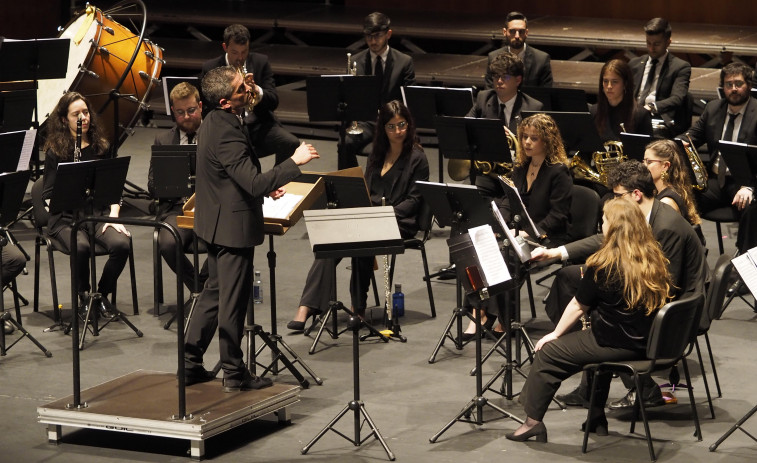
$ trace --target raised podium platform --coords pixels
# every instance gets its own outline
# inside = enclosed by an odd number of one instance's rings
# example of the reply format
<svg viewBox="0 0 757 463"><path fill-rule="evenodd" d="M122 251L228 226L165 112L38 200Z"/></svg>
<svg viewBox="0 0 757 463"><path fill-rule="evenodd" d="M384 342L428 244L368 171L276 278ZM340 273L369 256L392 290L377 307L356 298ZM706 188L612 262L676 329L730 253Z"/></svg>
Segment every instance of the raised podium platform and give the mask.
<svg viewBox="0 0 757 463"><path fill-rule="evenodd" d="M174 373L138 370L128 374L82 391L82 402L87 404L85 408L71 409L67 406L73 402L73 396L62 398L37 408L39 422L47 425L48 442L56 444L61 440L62 426L66 426L158 436L190 440L190 458L201 461L205 453L204 443L206 439L277 411L279 423L289 422L289 406L300 401L300 386L279 383L265 389L232 393L223 392L220 379L205 383L196 384L186 388L187 414L190 418L186 420L175 420L176 406L177 380Z"/></svg>

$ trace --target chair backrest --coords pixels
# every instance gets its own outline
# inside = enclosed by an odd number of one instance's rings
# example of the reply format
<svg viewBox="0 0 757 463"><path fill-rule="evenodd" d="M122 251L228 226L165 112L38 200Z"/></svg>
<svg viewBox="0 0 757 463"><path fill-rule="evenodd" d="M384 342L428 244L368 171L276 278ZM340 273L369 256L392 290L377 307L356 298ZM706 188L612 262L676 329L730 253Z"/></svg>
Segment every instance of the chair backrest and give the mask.
<svg viewBox="0 0 757 463"><path fill-rule="evenodd" d="M31 191L31 196L33 208L33 214L35 225L39 231L46 227L49 219L49 213L42 197L43 187L43 178L38 178L33 184Z"/></svg>
<svg viewBox="0 0 757 463"><path fill-rule="evenodd" d="M419 228L424 234L424 240L426 239L432 227L433 219L433 214L431 209L427 202L421 199L421 203L418 212L418 216L417 221Z"/></svg>
<svg viewBox="0 0 757 463"><path fill-rule="evenodd" d="M696 338L697 324L704 306L704 295L700 293L695 293L664 305L655 315L652 325L647 345L647 357L652 360L665 359L678 359L684 355L686 347Z"/></svg>
<svg viewBox="0 0 757 463"><path fill-rule="evenodd" d="M707 292L705 306L700 320L699 329L700 333L706 332L709 328L713 320L719 317L723 309L729 283L729 278L734 268L730 255L724 254L719 257L713 270L709 288Z"/></svg>
<svg viewBox="0 0 757 463"><path fill-rule="evenodd" d="M599 220L601 204L599 195L596 191L584 186L578 185L573 185L572 190L571 217L568 226L568 233L571 242L596 234Z"/></svg>

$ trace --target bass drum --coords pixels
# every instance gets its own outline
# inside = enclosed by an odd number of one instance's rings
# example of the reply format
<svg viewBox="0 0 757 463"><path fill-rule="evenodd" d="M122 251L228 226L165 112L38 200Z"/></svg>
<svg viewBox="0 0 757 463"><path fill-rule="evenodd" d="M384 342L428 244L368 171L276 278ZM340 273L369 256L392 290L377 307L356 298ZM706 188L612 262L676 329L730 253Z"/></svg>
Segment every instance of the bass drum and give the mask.
<svg viewBox="0 0 757 463"><path fill-rule="evenodd" d="M146 102L153 87L158 81L163 62L162 50L154 44L145 40L117 22L109 14L89 5L84 12L70 22L59 36L71 39L66 77L62 79L39 80L38 96L39 120L40 124L47 120L61 96L68 91L78 91L90 100L92 109L99 115L101 125L111 144L115 138L119 147L125 139L129 130L135 125L142 110L147 108ZM111 93L121 95L117 99L118 115L114 121L114 100ZM116 139L114 135L116 121L119 127Z"/></svg>

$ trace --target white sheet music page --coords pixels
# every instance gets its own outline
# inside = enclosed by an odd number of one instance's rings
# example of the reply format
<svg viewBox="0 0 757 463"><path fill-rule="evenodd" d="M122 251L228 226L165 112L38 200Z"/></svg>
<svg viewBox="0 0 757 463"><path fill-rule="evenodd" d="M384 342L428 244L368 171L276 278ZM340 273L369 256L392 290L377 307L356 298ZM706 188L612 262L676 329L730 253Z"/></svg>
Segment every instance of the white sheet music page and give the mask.
<svg viewBox="0 0 757 463"><path fill-rule="evenodd" d="M490 225L484 225L467 230L477 254L481 266L480 270L487 285L490 286L510 280L511 276L501 253L493 231Z"/></svg>
<svg viewBox="0 0 757 463"><path fill-rule="evenodd" d="M508 239L513 246L513 248L516 252L521 262L528 262L531 258L530 246L524 242L523 238L515 236L515 231L509 228L505 222L495 202L491 201L491 207L497 221L505 232Z"/></svg>
<svg viewBox="0 0 757 463"><path fill-rule="evenodd" d="M31 129L27 130L25 136L21 154L17 167L16 171L28 170L33 149L37 132L37 129Z"/></svg>
<svg viewBox="0 0 757 463"><path fill-rule="evenodd" d="M285 193L280 199L275 200L267 196L264 197L263 214L265 218L286 219L305 196L288 193Z"/></svg>
<svg viewBox="0 0 757 463"><path fill-rule="evenodd" d="M732 259L734 266L752 294L753 295L757 295L757 247L756 247L749 250L744 254Z"/></svg>

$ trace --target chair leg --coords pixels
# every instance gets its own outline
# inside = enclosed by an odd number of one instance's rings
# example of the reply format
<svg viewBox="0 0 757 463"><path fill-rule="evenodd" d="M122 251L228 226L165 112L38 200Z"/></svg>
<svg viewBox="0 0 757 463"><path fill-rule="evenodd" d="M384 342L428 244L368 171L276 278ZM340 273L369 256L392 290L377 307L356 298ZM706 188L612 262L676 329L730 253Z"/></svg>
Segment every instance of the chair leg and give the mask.
<svg viewBox="0 0 757 463"><path fill-rule="evenodd" d="M590 390L589 409L587 414L586 425L584 430L584 434L582 446L582 453L587 453L588 440L590 431L590 427L591 411L594 405L595 397L596 382L596 378L599 370L595 368L593 373L591 376Z"/></svg>
<svg viewBox="0 0 757 463"><path fill-rule="evenodd" d="M22 325L21 313L20 308L18 293L16 279L15 277L10 283L9 287L13 295L14 305L17 323L20 325Z"/></svg>
<svg viewBox="0 0 757 463"><path fill-rule="evenodd" d="M48 246L48 258L50 274L51 291L52 293L53 301L54 321L57 323L62 323L62 315L58 300L57 285L54 262L53 249ZM75 318L77 311L78 307L72 307L73 313Z"/></svg>
<svg viewBox="0 0 757 463"><path fill-rule="evenodd" d="M640 411L644 427L651 460L656 461L648 420L643 402L643 391L641 383L639 379L638 373L634 372L634 381L636 389L636 396L634 416L631 427L631 433L633 433L637 415L637 412ZM687 372L687 381L689 381L688 374ZM692 391L690 387L688 391Z"/></svg>
<svg viewBox="0 0 757 463"><path fill-rule="evenodd" d="M425 278L429 299L431 315L432 319L436 317L436 313L433 292L429 275L427 256L426 254L425 245L421 245L420 249L421 253L423 266Z"/></svg>
<svg viewBox="0 0 757 463"><path fill-rule="evenodd" d="M695 399L693 393L693 388L689 386L688 390L690 403L695 424L695 432L694 436L697 437L697 441L702 441L702 436L701 431ZM684 357L682 360L683 367L687 384L692 384L686 358Z"/></svg>
<svg viewBox="0 0 757 463"><path fill-rule="evenodd" d="M712 369L716 387L718 394L718 398L722 397L722 394L718 376L716 367L709 338L708 333L705 333L704 336L709 356L710 362Z"/></svg>
<svg viewBox="0 0 757 463"><path fill-rule="evenodd" d="M701 354L700 346L697 338L695 341L694 345L697 355L698 360L707 397L709 407L711 413L712 419L715 419L715 414L708 382L706 372L704 368L703 360ZM693 386L689 383L686 384L689 384L689 389Z"/></svg>
<svg viewBox="0 0 757 463"><path fill-rule="evenodd" d="M35 240L34 279L33 304L33 312L39 312L39 289L40 277L39 273L40 269L40 250L41 244L39 235Z"/></svg>
<svg viewBox="0 0 757 463"><path fill-rule="evenodd" d="M133 242L130 236L129 257L129 264L131 283L131 289L133 305L133 315L138 315L139 313L137 287L136 275L134 259Z"/></svg>
<svg viewBox="0 0 757 463"><path fill-rule="evenodd" d="M158 236L159 238L159 229L156 228L153 233L153 255L154 297L154 316L160 316L160 305L163 301L162 269L162 262L159 247Z"/></svg>
<svg viewBox="0 0 757 463"><path fill-rule="evenodd" d="M724 247L722 235L721 223L717 221L715 223L719 249L719 255L723 255L724 253Z"/></svg>

